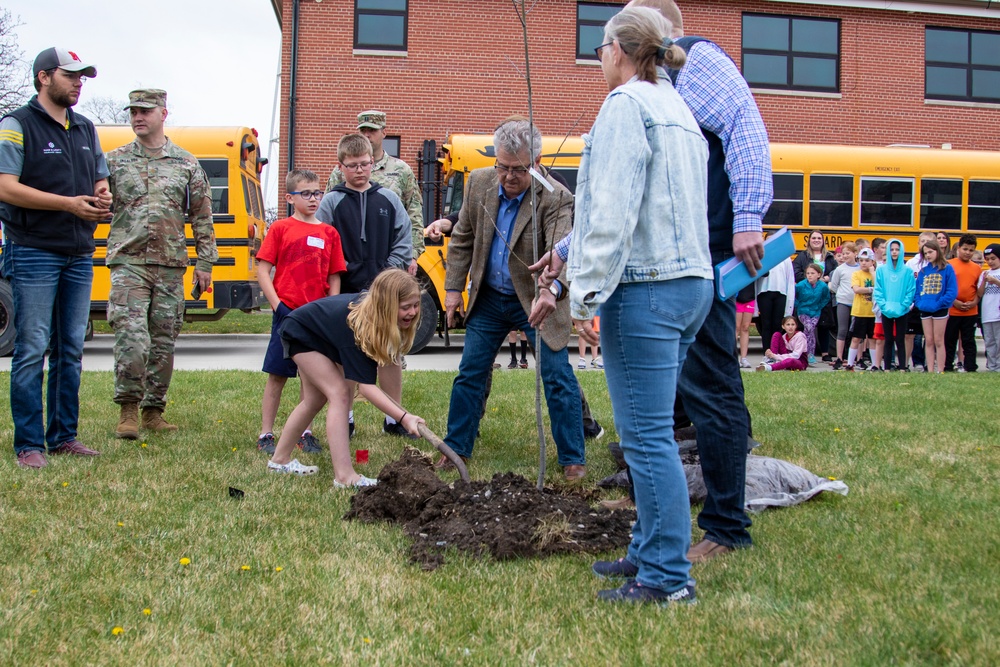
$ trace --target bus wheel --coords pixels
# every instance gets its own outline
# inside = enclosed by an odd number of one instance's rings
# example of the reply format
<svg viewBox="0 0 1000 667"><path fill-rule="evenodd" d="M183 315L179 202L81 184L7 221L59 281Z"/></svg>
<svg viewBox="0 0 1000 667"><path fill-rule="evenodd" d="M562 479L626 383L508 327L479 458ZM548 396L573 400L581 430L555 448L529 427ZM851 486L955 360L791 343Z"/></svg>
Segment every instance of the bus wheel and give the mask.
<svg viewBox="0 0 1000 667"><path fill-rule="evenodd" d="M430 341L433 337L437 328L438 314L438 309L434 299L428 291L424 290L421 293L421 315L419 325L415 335L413 344L409 353L414 354L422 350Z"/></svg>
<svg viewBox="0 0 1000 667"><path fill-rule="evenodd" d="M0 279L0 356L7 356L11 354L13 350L15 333L13 322L13 298L12 289L9 283L5 280Z"/></svg>

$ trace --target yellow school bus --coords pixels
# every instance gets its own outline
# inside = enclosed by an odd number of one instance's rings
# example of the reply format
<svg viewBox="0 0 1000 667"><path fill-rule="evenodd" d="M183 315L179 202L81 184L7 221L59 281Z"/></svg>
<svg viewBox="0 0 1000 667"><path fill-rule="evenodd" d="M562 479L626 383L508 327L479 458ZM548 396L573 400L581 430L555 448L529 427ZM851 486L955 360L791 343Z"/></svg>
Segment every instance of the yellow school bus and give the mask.
<svg viewBox="0 0 1000 667"><path fill-rule="evenodd" d="M230 309L249 310L258 308L264 299L256 278L255 258L263 237L265 210L259 176L267 160L261 156L256 131L245 127L168 127L165 133L175 144L191 152L199 161L211 184L213 220L219 257L212 270L213 289L196 300L187 297L186 309L206 309L213 312L187 313L184 318L188 321L220 319ZM105 319L110 288L110 271L105 265L110 220L98 225L95 235L94 275L91 306L91 319ZM122 125L98 125L97 130L103 150L107 152L131 142L136 138L130 127ZM189 225L186 229L190 265L185 277L185 286L191 284L196 255Z"/></svg>
<svg viewBox="0 0 1000 667"><path fill-rule="evenodd" d="M456 134L442 148L442 155L438 160L441 166L443 193L439 217L459 212L463 203L465 188L469 174L474 169L494 166L496 159L492 135ZM445 325L443 320L448 237L436 243L425 238L425 250L418 259L418 277L425 288L422 304L421 330L414 342L413 351L418 351L432 338L436 326L443 329ZM564 179L571 191L575 191L578 170L584 141L578 136L565 137L542 137L541 165Z"/></svg>
<svg viewBox="0 0 1000 667"><path fill-rule="evenodd" d="M774 190L774 200L764 220L765 229L773 230L786 226L796 234L799 248L804 248L810 231L817 229L823 231L829 249L859 238L899 238L908 253L916 253L919 234L923 231L946 231L955 242L963 232L976 235L979 249L1000 239L1000 152L939 149L920 147L870 147L771 143Z"/></svg>

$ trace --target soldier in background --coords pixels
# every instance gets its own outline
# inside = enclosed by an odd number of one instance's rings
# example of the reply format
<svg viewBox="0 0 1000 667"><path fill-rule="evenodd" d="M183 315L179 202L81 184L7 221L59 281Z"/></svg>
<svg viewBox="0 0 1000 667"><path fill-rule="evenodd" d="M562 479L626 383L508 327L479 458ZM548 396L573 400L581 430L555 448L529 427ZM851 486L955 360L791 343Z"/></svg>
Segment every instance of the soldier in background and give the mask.
<svg viewBox="0 0 1000 667"><path fill-rule="evenodd" d="M154 431L176 431L178 427L163 420L166 393L172 376L175 340L182 326L185 304L183 279L188 262L184 225L187 213L196 244L197 260L194 272L194 295L209 289L212 266L218 257L213 226L211 193L208 179L194 155L172 143L164 134L166 91L156 89L134 90L129 95L130 122L137 140L107 154L115 212L108 237L107 263L112 273L107 318L115 334L115 402L122 407L115 437L130 439L138 438L140 404L142 428Z"/></svg>
<svg viewBox="0 0 1000 667"><path fill-rule="evenodd" d="M374 165L372 166L371 181L392 191L400 197L411 221L412 226L413 258L408 270L411 275L416 275L416 260L424 250L422 200L415 176L410 167L403 161L388 154L383 148L383 141L385 137L386 113L375 110L358 113L358 131L372 143ZM336 186L345 180L339 166L331 172L325 191L329 192Z"/></svg>

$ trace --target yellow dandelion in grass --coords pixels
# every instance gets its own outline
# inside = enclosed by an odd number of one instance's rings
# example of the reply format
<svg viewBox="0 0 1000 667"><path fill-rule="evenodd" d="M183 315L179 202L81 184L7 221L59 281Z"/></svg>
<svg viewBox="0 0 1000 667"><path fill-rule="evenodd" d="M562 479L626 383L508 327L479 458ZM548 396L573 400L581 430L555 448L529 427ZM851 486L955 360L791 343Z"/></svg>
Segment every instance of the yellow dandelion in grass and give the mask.
<svg viewBox="0 0 1000 667"><path fill-rule="evenodd" d="M371 644L372 642L372 640L368 637L364 637L362 641L366 644Z"/></svg>
<svg viewBox="0 0 1000 667"><path fill-rule="evenodd" d="M144 608L142 611L142 612L145 616L149 616L153 613L152 612L150 608Z"/></svg>
<svg viewBox="0 0 1000 667"><path fill-rule="evenodd" d="M119 626L115 626L112 630L111 632L113 636L118 636L123 635L124 631L123 627Z"/></svg>
<svg viewBox="0 0 1000 667"><path fill-rule="evenodd" d="M148 447L147 443L144 442L141 444L141 448L146 448Z"/></svg>
<svg viewBox="0 0 1000 667"><path fill-rule="evenodd" d="M183 557L179 559L179 564L186 567L186 566L190 565L191 561L188 557Z"/></svg>
<svg viewBox="0 0 1000 667"><path fill-rule="evenodd" d="M69 486L69 482L68 481L64 481L63 483L62 481L62 487L65 488Z"/></svg>
<svg viewBox="0 0 1000 667"><path fill-rule="evenodd" d="M37 595L38 591L37 589L33 589L29 592L32 596Z"/></svg>
<svg viewBox="0 0 1000 667"><path fill-rule="evenodd" d="M235 452L237 451L237 447L232 447L232 451Z"/></svg>
<svg viewBox="0 0 1000 667"><path fill-rule="evenodd" d="M827 479L831 481L836 481L837 478L836 478L832 476L828 476Z"/></svg>
<svg viewBox="0 0 1000 667"><path fill-rule="evenodd" d="M252 566L245 564L241 566L241 570L244 571L250 571Z"/></svg>
<svg viewBox="0 0 1000 667"><path fill-rule="evenodd" d="M276 566L274 569L275 572L279 572L283 571L283 567L281 566Z"/></svg>
<svg viewBox="0 0 1000 667"><path fill-rule="evenodd" d="M120 521L116 523L118 527L123 527L124 525L124 523Z"/></svg>
<svg viewBox="0 0 1000 667"><path fill-rule="evenodd" d="M218 424L222 424L223 422L224 421L220 419L218 420L217 421Z"/></svg>
<svg viewBox="0 0 1000 667"><path fill-rule="evenodd" d="M840 433L841 431L841 429L836 427L834 429L834 433Z"/></svg>

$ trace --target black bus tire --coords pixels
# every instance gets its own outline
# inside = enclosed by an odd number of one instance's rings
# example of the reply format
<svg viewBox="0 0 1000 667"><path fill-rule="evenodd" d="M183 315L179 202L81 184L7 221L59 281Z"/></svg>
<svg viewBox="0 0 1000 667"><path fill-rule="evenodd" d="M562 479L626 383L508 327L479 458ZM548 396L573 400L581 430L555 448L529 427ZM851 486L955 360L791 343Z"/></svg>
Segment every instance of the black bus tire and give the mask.
<svg viewBox="0 0 1000 667"><path fill-rule="evenodd" d="M417 331L415 335L413 344L410 350L409 354L415 354L419 352L430 342L434 335L437 328L438 316L438 309L435 300L427 290L421 291L421 316Z"/></svg>
<svg viewBox="0 0 1000 667"><path fill-rule="evenodd" d="M0 279L0 356L9 356L13 352L15 332L13 323L14 319L13 314L13 295L11 286L6 280Z"/></svg>

